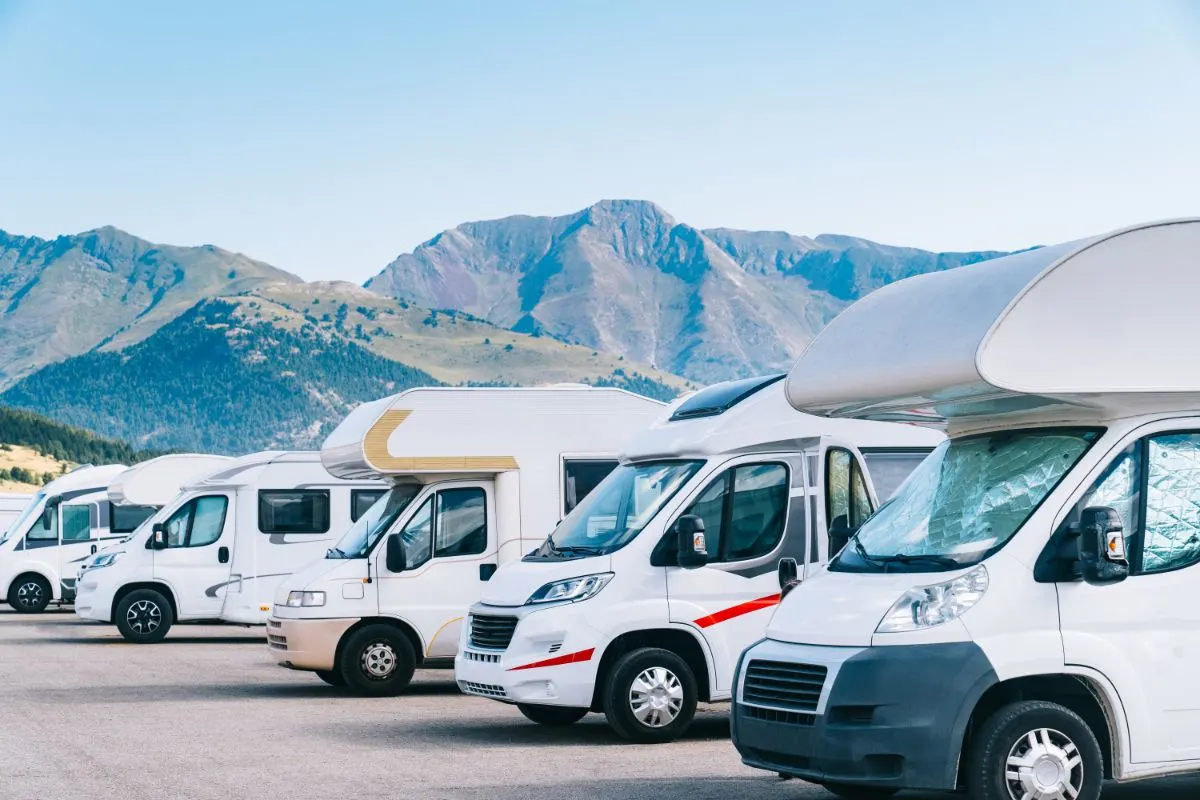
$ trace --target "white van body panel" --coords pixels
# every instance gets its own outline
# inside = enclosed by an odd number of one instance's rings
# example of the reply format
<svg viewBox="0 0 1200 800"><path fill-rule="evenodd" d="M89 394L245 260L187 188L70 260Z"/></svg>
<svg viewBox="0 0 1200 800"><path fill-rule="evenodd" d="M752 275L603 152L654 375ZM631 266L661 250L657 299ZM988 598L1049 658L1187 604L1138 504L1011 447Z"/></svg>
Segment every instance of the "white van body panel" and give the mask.
<svg viewBox="0 0 1200 800"><path fill-rule="evenodd" d="M17 519L33 497L29 494L13 493L0 493L0 536L7 530L8 526Z"/></svg>

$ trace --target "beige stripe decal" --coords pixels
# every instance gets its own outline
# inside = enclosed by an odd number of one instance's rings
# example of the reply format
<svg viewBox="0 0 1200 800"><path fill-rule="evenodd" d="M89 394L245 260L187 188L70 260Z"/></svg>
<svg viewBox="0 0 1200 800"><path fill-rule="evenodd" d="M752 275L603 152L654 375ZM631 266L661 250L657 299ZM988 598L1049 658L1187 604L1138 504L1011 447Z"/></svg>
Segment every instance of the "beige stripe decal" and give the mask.
<svg viewBox="0 0 1200 800"><path fill-rule="evenodd" d="M492 472L518 469L518 463L513 456L449 456L427 457L392 457L388 449L388 441L391 435L411 414L411 410L388 410L381 415L368 431L363 440L364 456L369 465L380 472L469 471Z"/></svg>

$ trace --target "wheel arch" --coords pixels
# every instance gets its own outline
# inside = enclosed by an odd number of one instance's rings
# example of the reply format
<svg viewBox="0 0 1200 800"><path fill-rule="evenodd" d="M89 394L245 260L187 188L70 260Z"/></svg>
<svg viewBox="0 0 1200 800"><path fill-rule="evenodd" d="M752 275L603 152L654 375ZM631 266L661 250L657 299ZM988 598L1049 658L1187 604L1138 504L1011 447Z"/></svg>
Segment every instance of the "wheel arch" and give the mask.
<svg viewBox="0 0 1200 800"><path fill-rule="evenodd" d="M109 618L115 623L117 619L117 609L124 598L133 592L142 589L148 589L160 592L167 600L171 607L172 615L175 620L179 621L179 606L172 588L166 583L159 581L138 581L122 585L114 594Z"/></svg>
<svg viewBox="0 0 1200 800"><path fill-rule="evenodd" d="M416 667L420 668L425 660L425 647L418 631L411 623L395 617L381 616L363 617L345 630L339 639L334 654L334 668L338 669L345 644L354 633L370 625L379 624L394 628L403 634L409 641L416 657Z"/></svg>
<svg viewBox="0 0 1200 800"><path fill-rule="evenodd" d="M61 590L56 593L56 584L54 579L41 570L34 568L29 568L21 571L16 574L4 589L3 593L0 597L3 602L7 603L11 592L16 585L23 579L30 577L37 577L42 579L50 589L52 601L61 599Z"/></svg>
<svg viewBox="0 0 1200 800"><path fill-rule="evenodd" d="M697 690L700 701L709 702L712 694L712 658L702 639L688 629L681 627L660 627L627 631L615 637L606 645L598 663L591 706L593 711L602 711L603 688L614 664L623 655L636 649L650 647L665 649L675 653L687 662L697 680Z"/></svg>

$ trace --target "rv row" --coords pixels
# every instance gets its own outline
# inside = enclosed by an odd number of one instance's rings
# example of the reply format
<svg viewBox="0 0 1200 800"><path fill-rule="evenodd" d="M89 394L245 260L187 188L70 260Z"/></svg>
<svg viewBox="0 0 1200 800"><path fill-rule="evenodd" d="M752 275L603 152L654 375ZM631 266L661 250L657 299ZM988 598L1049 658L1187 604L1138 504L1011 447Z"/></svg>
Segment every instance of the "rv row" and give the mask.
<svg viewBox="0 0 1200 800"><path fill-rule="evenodd" d="M966 790L977 800L1096 800L1103 782L1200 771L1200 439L1200 378L1189 353L1200 332L1190 285L1200 289L1200 220L1153 224L897 282L854 304L820 334L788 374L718 384L665 405L614 388L414 389L355 409L316 452L268 452L236 459L174 454L135 466L83 467L43 487L0 540L0 588L20 611L70 602L82 618L112 624L131 642L159 642L174 624L212 620L265 625L270 660L363 695L399 695L419 668L451 667L462 692L514 705L533 723L565 727L596 711L626 740L649 743L673 740L689 727L699 702L732 701L733 744L749 766L816 782L846 798L884 798L901 789Z"/></svg>

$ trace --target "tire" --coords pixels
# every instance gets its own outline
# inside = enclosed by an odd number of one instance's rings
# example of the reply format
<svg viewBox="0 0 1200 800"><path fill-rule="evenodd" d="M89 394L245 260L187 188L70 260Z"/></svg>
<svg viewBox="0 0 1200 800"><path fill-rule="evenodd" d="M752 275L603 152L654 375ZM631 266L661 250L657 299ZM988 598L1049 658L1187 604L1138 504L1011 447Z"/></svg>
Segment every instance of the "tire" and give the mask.
<svg viewBox="0 0 1200 800"><path fill-rule="evenodd" d="M1054 780L1062 786L1069 784L1078 794L1062 793L1080 800L1097 800L1101 792L1104 765L1102 753L1095 734L1080 716L1066 707L1048 701L1022 701L1002 707L987 719L972 742L965 767L966 783L971 800L1012 800L1028 793L1027 787L1035 780L1049 781L1048 771L1054 770ZM1035 760L1043 765L1043 774L1037 775L1032 767ZM1045 796L1058 796L1049 791Z"/></svg>
<svg viewBox="0 0 1200 800"><path fill-rule="evenodd" d="M897 789L867 786L859 786L839 784L824 784L823 788L835 796L844 800L885 800L895 795L898 791Z"/></svg>
<svg viewBox="0 0 1200 800"><path fill-rule="evenodd" d="M552 727L565 727L576 723L589 713L589 708L583 708L528 704L518 704L517 707L526 718L537 724Z"/></svg>
<svg viewBox="0 0 1200 800"><path fill-rule="evenodd" d="M7 602L15 610L21 613L40 613L44 611L52 599L52 590L48 581L40 575L34 574L27 574L21 576L13 582L8 593Z"/></svg>
<svg viewBox="0 0 1200 800"><path fill-rule="evenodd" d="M156 589L137 589L124 596L117 606L114 621L123 638L130 643L147 644L160 642L164 639L174 622L173 609L168 599Z"/></svg>
<svg viewBox="0 0 1200 800"><path fill-rule="evenodd" d="M316 670L315 673L322 681L331 686L338 687L343 687L346 685L343 677L339 671L335 670L330 671L322 670Z"/></svg>
<svg viewBox="0 0 1200 800"><path fill-rule="evenodd" d="M364 696L393 696L401 693L409 684L415 670L416 657L409 639L399 630L388 625L372 624L352 632L346 640L339 657L338 671L347 687L355 693Z"/></svg>
<svg viewBox="0 0 1200 800"><path fill-rule="evenodd" d="M637 743L664 743L676 739L688 729L695 715L698 698L697 682L691 669L682 657L671 651L658 648L639 648L619 658L608 673L602 693L603 707L608 723L622 738Z"/></svg>

